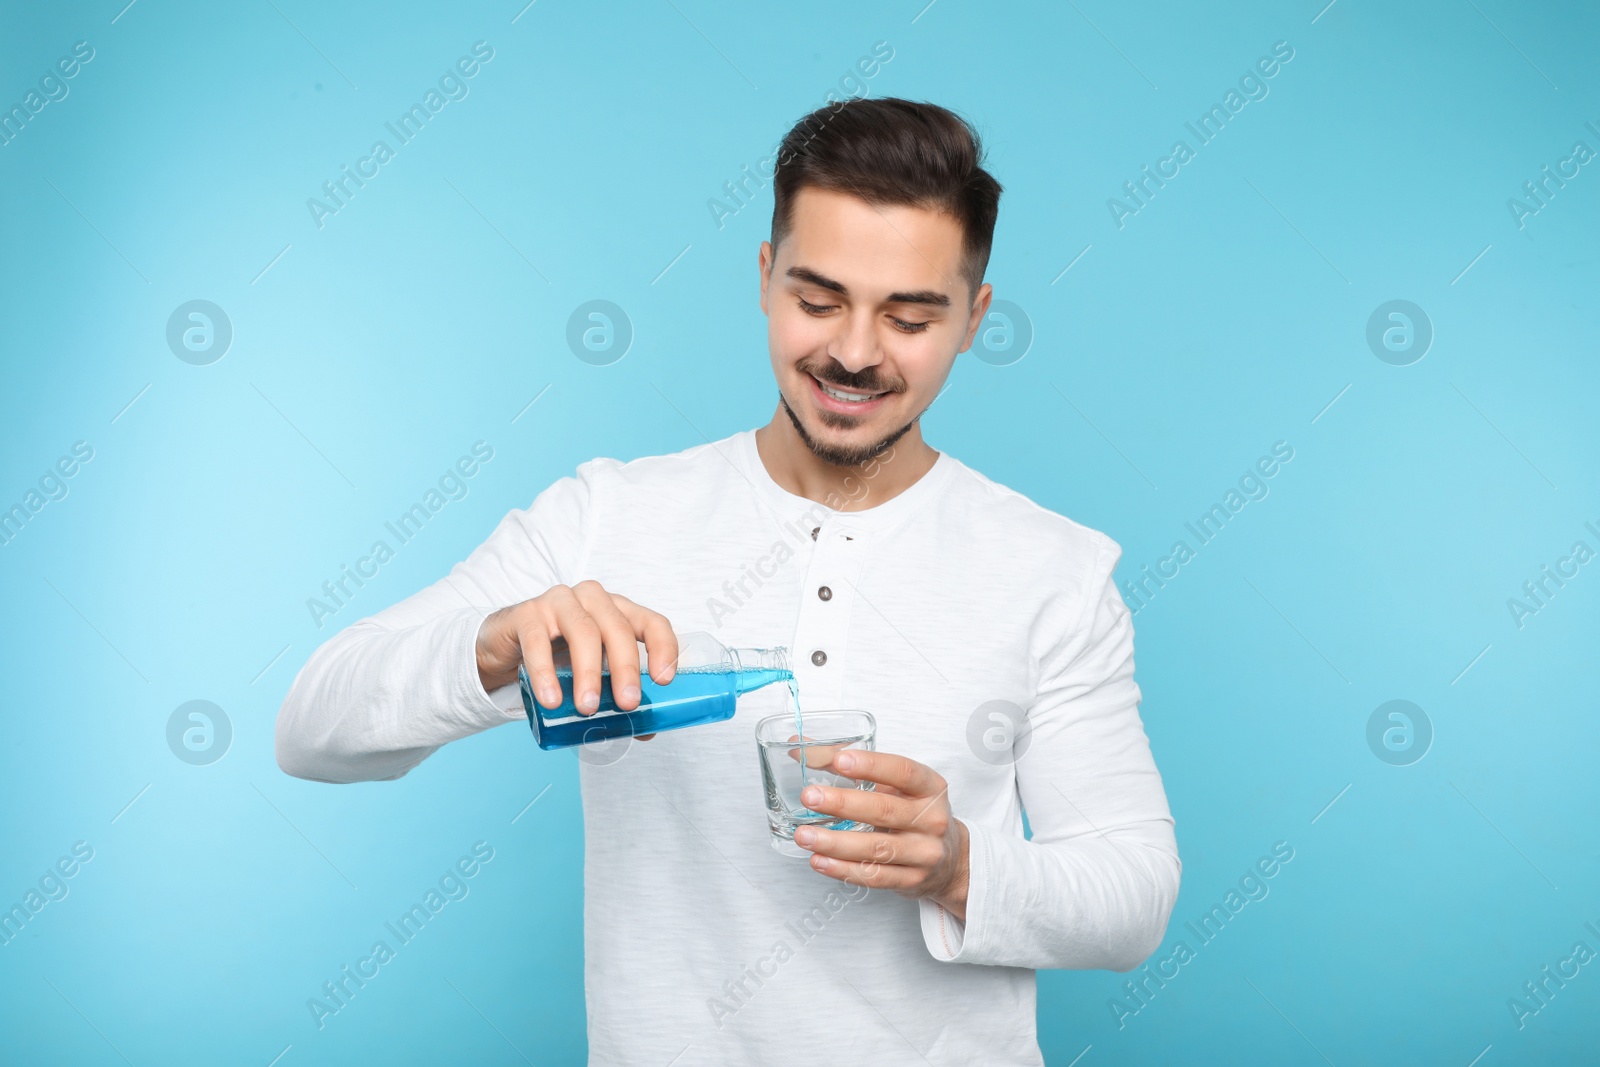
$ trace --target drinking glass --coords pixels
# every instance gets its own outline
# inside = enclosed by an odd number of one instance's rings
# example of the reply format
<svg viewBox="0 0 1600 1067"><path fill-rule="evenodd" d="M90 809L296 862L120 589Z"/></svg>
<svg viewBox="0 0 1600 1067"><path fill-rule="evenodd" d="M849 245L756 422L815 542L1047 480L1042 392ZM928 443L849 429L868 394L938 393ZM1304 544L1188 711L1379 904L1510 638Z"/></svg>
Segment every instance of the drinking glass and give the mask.
<svg viewBox="0 0 1600 1067"><path fill-rule="evenodd" d="M804 737L797 731L795 714L781 713L762 718L755 726L772 847L785 856L808 857L813 853L795 844L793 838L797 826L812 825L834 830L871 832L871 825L810 810L800 801L801 790L808 785L867 791L875 789L875 782L853 779L832 769L834 755L846 749L875 750L875 718L867 711L851 709L805 712L802 721Z"/></svg>

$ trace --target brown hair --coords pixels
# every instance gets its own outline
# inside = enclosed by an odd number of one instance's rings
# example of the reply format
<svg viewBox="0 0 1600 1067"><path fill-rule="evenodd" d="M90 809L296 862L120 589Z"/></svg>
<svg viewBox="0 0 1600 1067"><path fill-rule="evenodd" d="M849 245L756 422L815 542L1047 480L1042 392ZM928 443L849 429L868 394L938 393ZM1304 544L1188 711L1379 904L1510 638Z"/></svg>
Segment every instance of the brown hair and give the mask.
<svg viewBox="0 0 1600 1067"><path fill-rule="evenodd" d="M774 209L771 240L775 250L791 228L794 197L802 187L812 186L853 195L871 204L916 206L946 213L959 221L964 232L962 270L972 300L982 282L989 257L1002 186L982 167L983 151L977 131L963 117L935 104L892 98L852 98L820 108L801 119L786 135L780 147L774 181Z"/></svg>

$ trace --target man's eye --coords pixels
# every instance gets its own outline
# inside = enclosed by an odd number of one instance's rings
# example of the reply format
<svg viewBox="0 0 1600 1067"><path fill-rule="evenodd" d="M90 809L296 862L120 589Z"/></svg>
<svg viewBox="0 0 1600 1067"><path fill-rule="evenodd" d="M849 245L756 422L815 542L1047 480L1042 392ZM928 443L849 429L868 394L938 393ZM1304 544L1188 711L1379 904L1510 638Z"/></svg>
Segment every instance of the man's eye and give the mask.
<svg viewBox="0 0 1600 1067"><path fill-rule="evenodd" d="M811 304L801 297L797 297L800 307L807 312L813 314L833 310L833 306L829 305L819 305Z"/></svg>
<svg viewBox="0 0 1600 1067"><path fill-rule="evenodd" d="M929 326L931 320L913 323L897 319L891 319L902 332L913 333L921 332Z"/></svg>

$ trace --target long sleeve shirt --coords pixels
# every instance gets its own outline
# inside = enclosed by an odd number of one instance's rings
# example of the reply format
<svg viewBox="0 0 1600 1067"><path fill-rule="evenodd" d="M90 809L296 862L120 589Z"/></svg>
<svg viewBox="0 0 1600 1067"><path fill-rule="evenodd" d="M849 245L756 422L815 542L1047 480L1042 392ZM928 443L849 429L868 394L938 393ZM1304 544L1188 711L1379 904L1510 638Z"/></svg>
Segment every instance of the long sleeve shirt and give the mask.
<svg viewBox="0 0 1600 1067"><path fill-rule="evenodd" d="M866 708L877 718L876 749L924 762L947 780L950 807L970 832L970 878L964 923L937 903L841 882L771 848L753 723L786 707L782 684L744 695L730 720L606 743L606 754L579 760L585 851L585 981L591 1062L607 1064L781 1064L797 1042L848 1051L848 1060L881 1064L1038 1065L1035 968L1132 970L1162 942L1181 872L1167 798L1140 719L1130 614L1111 579L1121 549L1108 537L1043 508L944 454L907 490L876 503L873 467L847 485L850 511L791 495L768 475L749 431L669 456L588 462L503 518L486 541L436 583L337 634L314 652L295 679L277 719L277 760L288 774L326 782L398 779L447 742L510 722L504 743L534 746L516 687L485 691L476 668L475 640L485 613L588 578L666 616L678 632L708 631L728 647L788 647L803 709Z"/></svg>

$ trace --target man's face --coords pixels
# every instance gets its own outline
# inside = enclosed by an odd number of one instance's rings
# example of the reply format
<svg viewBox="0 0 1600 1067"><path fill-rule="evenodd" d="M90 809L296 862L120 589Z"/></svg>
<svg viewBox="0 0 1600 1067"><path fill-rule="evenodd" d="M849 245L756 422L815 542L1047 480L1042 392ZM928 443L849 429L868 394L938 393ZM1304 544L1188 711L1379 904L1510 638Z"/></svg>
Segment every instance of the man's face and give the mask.
<svg viewBox="0 0 1600 1067"><path fill-rule="evenodd" d="M908 430L938 395L957 355L970 346L990 303L991 287L984 283L969 308L968 287L960 273L963 234L959 222L948 215L917 207L872 205L844 193L804 186L794 199L791 229L774 256L770 241L760 246L761 306L769 319L769 351L783 402L802 440L824 461L846 466L867 460Z"/></svg>

